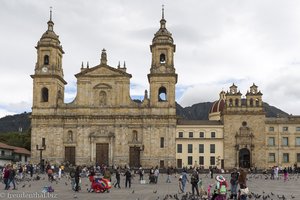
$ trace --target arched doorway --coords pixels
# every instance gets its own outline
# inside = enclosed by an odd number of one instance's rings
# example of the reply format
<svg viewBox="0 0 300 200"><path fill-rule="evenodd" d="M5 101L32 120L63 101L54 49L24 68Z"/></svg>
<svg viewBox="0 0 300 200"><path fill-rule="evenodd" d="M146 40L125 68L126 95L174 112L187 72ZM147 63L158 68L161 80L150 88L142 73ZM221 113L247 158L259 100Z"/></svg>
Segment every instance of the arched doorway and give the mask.
<svg viewBox="0 0 300 200"><path fill-rule="evenodd" d="M244 168L250 168L250 151L246 148L244 148L240 150L239 153L239 167Z"/></svg>

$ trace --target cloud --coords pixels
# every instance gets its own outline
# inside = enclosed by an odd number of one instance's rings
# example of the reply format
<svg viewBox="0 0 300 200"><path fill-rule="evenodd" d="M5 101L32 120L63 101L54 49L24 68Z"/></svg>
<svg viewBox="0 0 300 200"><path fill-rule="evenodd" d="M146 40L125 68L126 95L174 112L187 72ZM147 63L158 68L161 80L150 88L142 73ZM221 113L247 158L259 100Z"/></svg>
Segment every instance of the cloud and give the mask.
<svg viewBox="0 0 300 200"><path fill-rule="evenodd" d="M172 33L176 46L176 50L174 60L178 81L176 89L176 100L184 106L188 106L195 103L215 100L219 98L219 93L222 89L226 90L234 82L244 94L254 82L263 93L263 100L289 113L300 114L299 97L300 47L300 14L298 10L300 2L296 1L267 0L223 1L207 1L189 0L183 4L181 0L163 1L147 1L133 0L129 2L123 0L107 1L100 0L80 1L42 1L28 0L24 1L2 0L0 8L0 21L2 26L0 44L2 46L0 64L2 70L0 81L1 104L3 112L7 109L7 113L19 111L24 112L21 108L14 110L10 104L25 105L24 110L29 109L32 102L32 80L29 76L34 73L34 68L36 61L36 51L34 47L46 29L49 18L49 6L53 7L54 30L58 34L65 53L63 59L64 78L68 83L65 90L66 103L72 101L76 95L76 79L73 75L80 72L81 64L89 62L90 67L98 65L102 48L106 48L108 55L108 64L115 68L119 61L126 62L127 72L132 74L130 95L143 96L145 89L149 90L147 75L150 71L151 61L151 53L149 48L155 32L159 29L159 21L161 17L161 4L165 4L165 17L167 21L167 29Z"/></svg>

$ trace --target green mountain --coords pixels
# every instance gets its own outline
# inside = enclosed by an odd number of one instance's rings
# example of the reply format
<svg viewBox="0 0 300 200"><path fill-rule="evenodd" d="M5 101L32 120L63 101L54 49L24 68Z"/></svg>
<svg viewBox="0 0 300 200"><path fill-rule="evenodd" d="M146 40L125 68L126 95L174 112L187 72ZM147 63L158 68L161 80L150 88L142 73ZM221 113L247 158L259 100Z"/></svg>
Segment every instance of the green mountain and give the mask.
<svg viewBox="0 0 300 200"><path fill-rule="evenodd" d="M30 128L30 114L32 113L26 113L25 111L25 113L8 116L1 118L0 119L0 134L2 133L15 132L27 132ZM208 117L209 111L213 103L214 102L206 102L202 103L198 103L191 106L185 107L184 108L176 102L176 114L177 114L179 118L185 119L196 120L208 120ZM277 108L266 103L263 104L263 105L266 112L266 117L275 117L279 116L281 117L285 117L289 116L287 113Z"/></svg>

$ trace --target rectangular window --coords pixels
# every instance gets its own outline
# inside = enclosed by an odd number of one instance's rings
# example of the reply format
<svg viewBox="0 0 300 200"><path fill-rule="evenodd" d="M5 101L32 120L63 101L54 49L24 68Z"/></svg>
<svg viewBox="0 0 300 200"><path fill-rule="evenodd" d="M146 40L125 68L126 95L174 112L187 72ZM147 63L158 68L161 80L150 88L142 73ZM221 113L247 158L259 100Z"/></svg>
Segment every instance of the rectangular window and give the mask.
<svg viewBox="0 0 300 200"><path fill-rule="evenodd" d="M215 156L211 156L210 159L210 165L215 165Z"/></svg>
<svg viewBox="0 0 300 200"><path fill-rule="evenodd" d="M269 132L274 132L274 127L269 127Z"/></svg>
<svg viewBox="0 0 300 200"><path fill-rule="evenodd" d="M289 145L288 141L288 137L283 137L282 140L282 146L288 146Z"/></svg>
<svg viewBox="0 0 300 200"><path fill-rule="evenodd" d="M182 153L182 144L177 144L177 153Z"/></svg>
<svg viewBox="0 0 300 200"><path fill-rule="evenodd" d="M297 162L300 162L300 153L297 153Z"/></svg>
<svg viewBox="0 0 300 200"><path fill-rule="evenodd" d="M268 146L275 146L275 137L269 137L268 140Z"/></svg>
<svg viewBox="0 0 300 200"><path fill-rule="evenodd" d="M46 138L42 138L42 147L45 147L46 146L45 139Z"/></svg>
<svg viewBox="0 0 300 200"><path fill-rule="evenodd" d="M211 132L211 138L215 138L216 137L216 133L215 132Z"/></svg>
<svg viewBox="0 0 300 200"><path fill-rule="evenodd" d="M300 146L300 137L296 137L296 141L295 144L296 146Z"/></svg>
<svg viewBox="0 0 300 200"><path fill-rule="evenodd" d="M204 165L204 156L199 156L199 165Z"/></svg>
<svg viewBox="0 0 300 200"><path fill-rule="evenodd" d="M164 162L164 160L160 160L160 168L164 168L165 167Z"/></svg>
<svg viewBox="0 0 300 200"><path fill-rule="evenodd" d="M284 163L288 163L289 161L289 153L283 153L283 161Z"/></svg>
<svg viewBox="0 0 300 200"><path fill-rule="evenodd" d="M269 153L269 162L275 162L276 161L275 158L275 153Z"/></svg>
<svg viewBox="0 0 300 200"><path fill-rule="evenodd" d="M193 132L189 132L189 138L193 138Z"/></svg>
<svg viewBox="0 0 300 200"><path fill-rule="evenodd" d="M161 137L160 140L160 148L164 148L164 137Z"/></svg>
<svg viewBox="0 0 300 200"><path fill-rule="evenodd" d="M188 165L193 165L193 157L192 156L188 156Z"/></svg>
<svg viewBox="0 0 300 200"><path fill-rule="evenodd" d="M199 135L200 138L204 138L204 132L200 132Z"/></svg>
<svg viewBox="0 0 300 200"><path fill-rule="evenodd" d="M210 153L215 153L215 144L210 144Z"/></svg>
<svg viewBox="0 0 300 200"><path fill-rule="evenodd" d="M1 152L1 156L4 156L5 155L5 151L3 149Z"/></svg>
<svg viewBox="0 0 300 200"><path fill-rule="evenodd" d="M199 153L204 153L204 144L199 144Z"/></svg>
<svg viewBox="0 0 300 200"><path fill-rule="evenodd" d="M282 130L283 132L287 132L288 130L288 126L287 128L286 126L282 128Z"/></svg>
<svg viewBox="0 0 300 200"><path fill-rule="evenodd" d="M183 132L179 132L178 135L179 138L183 138Z"/></svg>
<svg viewBox="0 0 300 200"><path fill-rule="evenodd" d="M296 132L300 132L300 127L296 127Z"/></svg>
<svg viewBox="0 0 300 200"><path fill-rule="evenodd" d="M193 145L192 144L188 144L188 153L193 153Z"/></svg>

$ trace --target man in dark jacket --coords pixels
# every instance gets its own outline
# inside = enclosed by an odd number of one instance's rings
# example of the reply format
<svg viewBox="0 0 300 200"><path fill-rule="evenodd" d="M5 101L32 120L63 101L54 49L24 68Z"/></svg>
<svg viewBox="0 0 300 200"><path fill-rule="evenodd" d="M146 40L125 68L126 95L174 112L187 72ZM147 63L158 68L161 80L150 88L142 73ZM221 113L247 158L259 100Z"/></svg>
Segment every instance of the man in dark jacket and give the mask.
<svg viewBox="0 0 300 200"><path fill-rule="evenodd" d="M80 176L81 170L80 166L77 166L75 173L75 178L74 176L75 180L75 191L78 192L80 188L79 186Z"/></svg>
<svg viewBox="0 0 300 200"><path fill-rule="evenodd" d="M199 191L198 187L199 177L198 172L195 170L194 170L191 177L192 192L193 196L195 194L194 191L195 190L196 190L198 197L199 195Z"/></svg>
<svg viewBox="0 0 300 200"><path fill-rule="evenodd" d="M131 188L131 172L129 168L128 168L124 175L126 177L125 181L125 185L126 189L128 184L129 188Z"/></svg>
<svg viewBox="0 0 300 200"><path fill-rule="evenodd" d="M116 179L117 181L114 186L116 189L117 185L119 189L121 188L120 185L120 168L118 167L115 173L116 173Z"/></svg>

